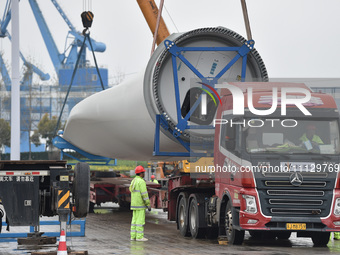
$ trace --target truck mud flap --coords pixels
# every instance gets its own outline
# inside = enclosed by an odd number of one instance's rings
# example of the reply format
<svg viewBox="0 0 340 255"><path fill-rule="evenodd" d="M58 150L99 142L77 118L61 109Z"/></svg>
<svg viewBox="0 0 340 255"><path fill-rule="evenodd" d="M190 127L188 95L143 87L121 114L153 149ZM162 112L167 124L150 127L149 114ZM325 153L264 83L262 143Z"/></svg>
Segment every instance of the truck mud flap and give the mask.
<svg viewBox="0 0 340 255"><path fill-rule="evenodd" d="M233 224L233 228L237 229L238 230L242 230L240 226L239 219L240 209L238 208L233 207L232 210L232 216L234 220Z"/></svg>

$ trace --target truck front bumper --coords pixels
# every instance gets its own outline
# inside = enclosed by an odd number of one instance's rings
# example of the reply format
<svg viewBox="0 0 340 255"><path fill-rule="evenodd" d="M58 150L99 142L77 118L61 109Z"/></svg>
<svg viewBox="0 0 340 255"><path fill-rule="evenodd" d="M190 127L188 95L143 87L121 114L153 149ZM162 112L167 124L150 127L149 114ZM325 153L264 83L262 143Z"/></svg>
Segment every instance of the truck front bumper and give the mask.
<svg viewBox="0 0 340 255"><path fill-rule="evenodd" d="M261 208L259 202L258 194L255 189L242 189L241 192L242 195L248 195L256 197L257 213L250 213L246 211L246 204L244 199L242 198L240 211L239 212L239 225L240 229L247 230L264 230L281 231L285 230L296 231L323 231L340 232L340 215L338 216L334 215L334 209L336 198L340 198L340 190L335 189L332 203L332 207L330 211L330 215L322 218L313 216L309 217L299 217L287 215L288 216L267 216L262 213ZM296 223L296 229L290 229L290 226L287 226L287 223ZM300 230L298 226L302 226Z"/></svg>

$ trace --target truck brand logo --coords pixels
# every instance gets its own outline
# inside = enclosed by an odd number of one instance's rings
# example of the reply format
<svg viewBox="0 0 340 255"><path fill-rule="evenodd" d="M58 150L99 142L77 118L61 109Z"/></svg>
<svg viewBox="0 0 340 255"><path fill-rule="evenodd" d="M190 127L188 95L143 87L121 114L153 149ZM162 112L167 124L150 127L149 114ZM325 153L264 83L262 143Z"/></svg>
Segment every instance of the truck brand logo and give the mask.
<svg viewBox="0 0 340 255"><path fill-rule="evenodd" d="M289 178L290 182L293 186L300 186L302 184L303 180L303 176L299 173L295 172L296 173L291 174Z"/></svg>

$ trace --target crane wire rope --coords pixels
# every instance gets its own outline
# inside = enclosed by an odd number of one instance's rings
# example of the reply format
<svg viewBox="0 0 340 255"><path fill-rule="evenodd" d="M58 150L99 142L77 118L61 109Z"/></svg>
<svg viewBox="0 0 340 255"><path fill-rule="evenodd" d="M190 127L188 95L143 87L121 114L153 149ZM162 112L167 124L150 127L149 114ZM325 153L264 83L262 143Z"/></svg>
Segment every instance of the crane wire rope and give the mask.
<svg viewBox="0 0 340 255"><path fill-rule="evenodd" d="M63 105L60 112L59 116L54 133L54 135L57 135L58 130L61 120L62 115L68 98L70 92L75 76L77 70L79 65L80 58L82 54L83 50L86 50L85 46L86 40L86 38L89 42L91 50L93 55L94 61L98 75L100 79L102 89L105 90L101 76L99 70L98 66L94 52L92 44L90 37L90 33L87 33L84 35L84 39L80 50L78 54L77 60L72 74L71 81L66 94Z"/></svg>
<svg viewBox="0 0 340 255"><path fill-rule="evenodd" d="M92 11L92 0L83 0L83 11Z"/></svg>
<svg viewBox="0 0 340 255"><path fill-rule="evenodd" d="M247 35L247 39L250 40L252 40L252 35L251 31L249 18L247 9L246 0L241 0L242 11L243 13L244 21Z"/></svg>
<svg viewBox="0 0 340 255"><path fill-rule="evenodd" d="M177 32L178 34L179 32L179 30L174 21L172 18L172 17L169 12L165 5L164 4L164 8L167 13L169 17Z"/></svg>
<svg viewBox="0 0 340 255"><path fill-rule="evenodd" d="M151 55L153 54L155 47L158 34L158 31L161 18L162 14L163 4L164 6L164 0L161 0L160 3L160 7L159 7L157 19L156 26L153 39L152 47L151 51Z"/></svg>

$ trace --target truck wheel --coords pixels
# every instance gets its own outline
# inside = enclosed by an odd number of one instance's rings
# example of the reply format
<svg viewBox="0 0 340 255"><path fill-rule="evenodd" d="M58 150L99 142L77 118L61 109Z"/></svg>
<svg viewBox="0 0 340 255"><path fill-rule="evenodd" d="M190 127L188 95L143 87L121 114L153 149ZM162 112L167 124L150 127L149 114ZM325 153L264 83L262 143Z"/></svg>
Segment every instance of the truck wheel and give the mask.
<svg viewBox="0 0 340 255"><path fill-rule="evenodd" d="M317 247L326 246L328 244L330 236L330 235L329 231L328 233L313 233L313 236L311 237L313 242L314 246L319 246Z"/></svg>
<svg viewBox="0 0 340 255"><path fill-rule="evenodd" d="M229 243L233 244L234 245L239 245L243 243L245 231L243 229L242 231L234 229L234 224L235 220L233 219L232 210L232 206L230 201L227 202L225 213L225 229L226 233Z"/></svg>
<svg viewBox="0 0 340 255"><path fill-rule="evenodd" d="M184 196L180 199L180 201L178 207L178 225L181 235L184 237L190 236L189 229L188 231L187 216L187 201Z"/></svg>
<svg viewBox="0 0 340 255"><path fill-rule="evenodd" d="M190 232L193 238L200 238L204 236L205 232L203 228L199 228L199 219L200 215L199 214L198 203L196 197L193 197L193 198L190 203L189 210L189 226Z"/></svg>
<svg viewBox="0 0 340 255"><path fill-rule="evenodd" d="M87 214L89 209L90 187L90 168L88 164L83 162L80 162L76 164L74 172L73 195L74 199L75 211L73 211L74 216L78 218L81 218L86 217Z"/></svg>

